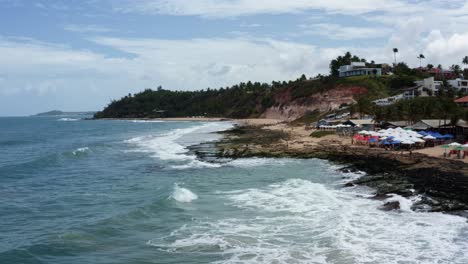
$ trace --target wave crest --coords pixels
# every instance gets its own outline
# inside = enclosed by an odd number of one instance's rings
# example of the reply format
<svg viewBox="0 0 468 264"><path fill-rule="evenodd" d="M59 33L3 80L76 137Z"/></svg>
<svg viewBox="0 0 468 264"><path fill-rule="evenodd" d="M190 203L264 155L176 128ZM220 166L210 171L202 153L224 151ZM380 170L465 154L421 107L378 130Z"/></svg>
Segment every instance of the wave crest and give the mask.
<svg viewBox="0 0 468 264"><path fill-rule="evenodd" d="M199 198L198 197L198 196L190 190L189 189L180 187L177 183L175 184L174 185L174 189L170 197L178 202L187 203L189 203Z"/></svg>

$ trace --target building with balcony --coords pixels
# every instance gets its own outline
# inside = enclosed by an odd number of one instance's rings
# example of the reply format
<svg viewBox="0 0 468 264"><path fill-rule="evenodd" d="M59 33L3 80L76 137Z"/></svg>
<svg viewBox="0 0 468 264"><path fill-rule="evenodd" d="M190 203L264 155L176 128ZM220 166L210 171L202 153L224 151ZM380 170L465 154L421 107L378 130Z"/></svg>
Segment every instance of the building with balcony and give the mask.
<svg viewBox="0 0 468 264"><path fill-rule="evenodd" d="M381 76L382 74L382 69L380 68L375 68L367 67L365 62L353 62L349 65L341 66L339 70L339 77L363 76Z"/></svg>

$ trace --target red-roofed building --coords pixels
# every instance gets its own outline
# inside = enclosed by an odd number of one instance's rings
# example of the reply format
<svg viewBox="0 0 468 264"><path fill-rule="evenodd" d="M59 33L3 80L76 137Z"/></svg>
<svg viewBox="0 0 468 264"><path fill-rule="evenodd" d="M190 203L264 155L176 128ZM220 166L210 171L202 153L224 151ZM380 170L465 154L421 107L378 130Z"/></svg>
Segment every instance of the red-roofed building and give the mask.
<svg viewBox="0 0 468 264"><path fill-rule="evenodd" d="M468 107L468 96L466 96L455 100L455 104L456 103L463 107Z"/></svg>
<svg viewBox="0 0 468 264"><path fill-rule="evenodd" d="M415 69L421 72L427 73L434 77L438 80L442 80L447 79L447 80L454 79L458 77L459 77L453 70L449 70L436 68L429 69L424 67L420 67Z"/></svg>

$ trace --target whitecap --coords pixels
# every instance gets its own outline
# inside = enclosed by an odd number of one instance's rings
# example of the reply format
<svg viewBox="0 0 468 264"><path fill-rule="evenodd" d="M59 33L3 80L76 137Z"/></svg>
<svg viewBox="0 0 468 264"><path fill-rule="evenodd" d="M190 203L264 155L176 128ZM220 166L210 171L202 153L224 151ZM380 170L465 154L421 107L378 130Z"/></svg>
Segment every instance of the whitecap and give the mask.
<svg viewBox="0 0 468 264"><path fill-rule="evenodd" d="M56 121L65 122L70 122L82 120L78 118L61 118Z"/></svg>
<svg viewBox="0 0 468 264"><path fill-rule="evenodd" d="M83 148L78 148L71 153L76 156L77 156L81 154L87 153L90 149L87 147L81 147Z"/></svg>
<svg viewBox="0 0 468 264"><path fill-rule="evenodd" d="M189 203L193 201L194 200L198 199L198 196L190 190L189 189L180 187L177 183L175 185L174 183L174 188L172 194L171 193L171 198L179 202L185 203Z"/></svg>

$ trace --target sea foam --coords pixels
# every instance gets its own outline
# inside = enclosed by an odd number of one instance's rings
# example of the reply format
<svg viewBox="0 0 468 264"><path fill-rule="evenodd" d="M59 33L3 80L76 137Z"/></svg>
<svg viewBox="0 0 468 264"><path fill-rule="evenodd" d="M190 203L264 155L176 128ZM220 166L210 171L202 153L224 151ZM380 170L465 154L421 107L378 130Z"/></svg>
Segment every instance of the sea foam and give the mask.
<svg viewBox="0 0 468 264"><path fill-rule="evenodd" d="M468 248L468 243L460 236L468 226L465 218L437 213L417 213L406 211L408 203L401 212L385 212L378 209L382 202L361 197L344 189L332 189L328 186L301 179L291 179L263 187L225 192L217 192L218 199L225 200L225 204L243 210L238 216L220 219L207 219L186 224L172 232L167 238L150 240L148 244L170 252L220 254L223 259L216 263L404 263L465 263L468 259L464 253Z"/></svg>
<svg viewBox="0 0 468 264"><path fill-rule="evenodd" d="M151 135L132 138L125 141L125 143L133 144L137 146L139 151L144 152L151 153L151 156L166 161L172 161L180 164L171 166L176 169L199 168L216 168L222 165L199 161L195 155L188 154L188 150L186 147L191 144L196 144L209 141L211 139L203 137L210 133L224 130L233 127L231 123L223 122L225 123L212 122L185 128L172 130L167 133L159 135ZM185 144L180 142L186 137L190 138L190 142Z"/></svg>

